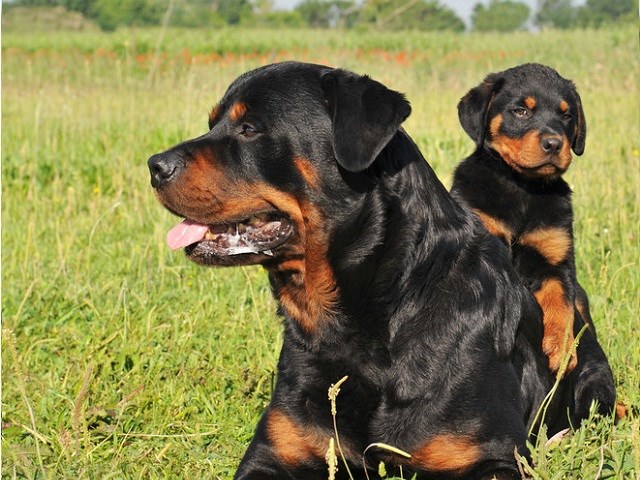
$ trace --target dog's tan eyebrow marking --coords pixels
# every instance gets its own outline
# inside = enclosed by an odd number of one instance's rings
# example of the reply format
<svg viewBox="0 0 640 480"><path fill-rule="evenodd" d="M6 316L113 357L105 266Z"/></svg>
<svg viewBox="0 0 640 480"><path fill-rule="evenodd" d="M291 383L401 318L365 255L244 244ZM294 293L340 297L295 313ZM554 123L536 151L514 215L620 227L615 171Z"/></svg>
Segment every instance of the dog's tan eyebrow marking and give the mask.
<svg viewBox="0 0 640 480"><path fill-rule="evenodd" d="M569 109L569 104L564 100L562 100L559 105L559 108L562 113L566 113Z"/></svg>
<svg viewBox="0 0 640 480"><path fill-rule="evenodd" d="M247 111L247 105L242 102L236 102L230 107L229 112L230 119L235 122L239 120Z"/></svg>
<svg viewBox="0 0 640 480"><path fill-rule="evenodd" d="M531 96L527 96L524 100L524 103L527 108L531 110L533 110L536 106L537 103L535 98Z"/></svg>
<svg viewBox="0 0 640 480"><path fill-rule="evenodd" d="M503 117L500 113L493 118L491 119L489 127L492 137L495 137L499 135L499 131L503 121Z"/></svg>
<svg viewBox="0 0 640 480"><path fill-rule="evenodd" d="M212 109L209 114L209 125L212 126L216 121L220 112L220 105L215 105Z"/></svg>

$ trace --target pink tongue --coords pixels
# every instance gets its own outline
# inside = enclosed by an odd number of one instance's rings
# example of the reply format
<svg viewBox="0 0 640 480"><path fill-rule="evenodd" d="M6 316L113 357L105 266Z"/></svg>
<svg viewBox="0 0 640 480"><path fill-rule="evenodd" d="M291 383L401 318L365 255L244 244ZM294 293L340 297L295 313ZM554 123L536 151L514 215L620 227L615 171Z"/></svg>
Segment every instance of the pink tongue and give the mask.
<svg viewBox="0 0 640 480"><path fill-rule="evenodd" d="M167 243L172 250L182 248L202 240L209 228L205 225L193 222L189 220L184 220L183 222L177 225L168 232L167 237Z"/></svg>

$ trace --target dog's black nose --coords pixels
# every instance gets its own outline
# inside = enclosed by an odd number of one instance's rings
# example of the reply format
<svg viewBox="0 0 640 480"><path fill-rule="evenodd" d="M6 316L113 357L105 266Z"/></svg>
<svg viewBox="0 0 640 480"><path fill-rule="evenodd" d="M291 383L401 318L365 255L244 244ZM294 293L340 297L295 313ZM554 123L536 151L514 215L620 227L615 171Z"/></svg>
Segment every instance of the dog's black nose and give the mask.
<svg viewBox="0 0 640 480"><path fill-rule="evenodd" d="M548 136L541 139L541 146L545 153L554 154L559 152L563 146L563 142L562 138L555 136Z"/></svg>
<svg viewBox="0 0 640 480"><path fill-rule="evenodd" d="M176 174L179 169L179 159L174 155L167 153L163 153L159 154L156 154L150 157L148 161L148 166L150 173L152 187L159 188L169 182Z"/></svg>

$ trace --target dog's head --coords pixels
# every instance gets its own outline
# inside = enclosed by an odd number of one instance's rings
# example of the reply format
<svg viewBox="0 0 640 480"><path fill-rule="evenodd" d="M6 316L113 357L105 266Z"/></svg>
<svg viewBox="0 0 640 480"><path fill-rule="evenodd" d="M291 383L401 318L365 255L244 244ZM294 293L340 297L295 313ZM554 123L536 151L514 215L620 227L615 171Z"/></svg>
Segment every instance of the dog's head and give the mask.
<svg viewBox="0 0 640 480"><path fill-rule="evenodd" d="M184 220L167 235L170 246L175 249L184 247L188 257L200 264L218 266L261 264L267 266L310 256L326 250L326 233L330 226L332 213L328 203L348 200L344 177L368 168L397 131L400 125L410 112L410 107L404 96L365 76L317 65L288 62L263 67L242 75L232 83L222 99L209 115L209 131L200 137L184 142L150 158L148 163L152 185L161 203Z"/></svg>
<svg viewBox="0 0 640 480"><path fill-rule="evenodd" d="M586 125L580 97L573 83L562 77L552 68L538 64L525 64L501 72L488 75L482 83L468 92L458 104L459 119L464 129L479 147L486 146L496 151L511 168L527 177L540 178L553 178L565 172L572 161L571 149L579 156L585 149Z"/></svg>

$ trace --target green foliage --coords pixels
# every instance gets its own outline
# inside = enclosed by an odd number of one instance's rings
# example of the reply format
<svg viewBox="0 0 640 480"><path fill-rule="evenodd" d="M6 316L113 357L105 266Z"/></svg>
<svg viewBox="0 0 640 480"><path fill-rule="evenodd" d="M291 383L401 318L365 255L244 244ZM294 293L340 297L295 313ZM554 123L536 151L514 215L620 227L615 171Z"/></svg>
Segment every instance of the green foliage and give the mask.
<svg viewBox="0 0 640 480"><path fill-rule="evenodd" d="M18 0L14 6L32 7L33 5L55 7L63 7L70 12L78 12L93 21L105 31L112 31L120 25L135 25L139 26L159 24L166 5L157 0Z"/></svg>
<svg viewBox="0 0 640 480"><path fill-rule="evenodd" d="M64 31L69 32L94 30L98 27L86 17L79 12L71 12L60 6L56 7L44 6L31 6L27 7L12 4L8 5L3 4L2 19L2 30L13 31L21 30L32 35L36 32L53 31Z"/></svg>
<svg viewBox="0 0 640 480"><path fill-rule="evenodd" d="M313 28L343 26L350 26L354 17L354 13L357 9L352 0L304 0L295 7L295 11L299 13L305 24Z"/></svg>
<svg viewBox="0 0 640 480"><path fill-rule="evenodd" d="M473 30L480 31L492 31L505 32L519 30L523 29L529 16L530 10L526 4L510 0L490 0L488 7L481 3L476 4L473 10L472 17Z"/></svg>
<svg viewBox="0 0 640 480"><path fill-rule="evenodd" d="M308 25L299 12L294 10L295 11L273 11L254 16L253 23L254 25L260 27L273 27L296 28L303 28Z"/></svg>
<svg viewBox="0 0 640 480"><path fill-rule="evenodd" d="M94 19L101 28L106 31L111 31L121 25L153 25L159 23L163 12L160 3L150 0L92 0L90 9L86 14L90 17Z"/></svg>
<svg viewBox="0 0 640 480"><path fill-rule="evenodd" d="M590 478L637 479L640 457L640 390L640 339L636 333L640 298L640 203L640 126L637 113L638 81L637 29L632 25L612 29L501 34L262 29L169 29L161 46L155 78L149 77L160 29L120 28L114 32L31 32L3 30L2 159L2 477L50 479L165 478L231 478L271 394L282 331L265 273L259 269L207 269L191 264L165 246L165 234L178 220L159 205L149 186L146 160L149 155L207 130L207 113L238 74L271 61L297 59L341 66L369 75L408 95L414 109L405 126L446 186L457 161L473 151L473 143L459 127L455 106L460 97L488 73L532 60L550 64L578 84L589 125L586 153L575 160L566 176L574 191L577 276L588 292L599 338L612 364L621 401L632 407L630 417L615 424L611 419L592 418L558 443L532 445L533 479Z"/></svg>
<svg viewBox="0 0 640 480"><path fill-rule="evenodd" d="M427 3L427 8L421 12L420 16L421 24L418 28L422 30L431 31L440 31L447 30L460 32L465 30L465 24L452 9L441 5L437 1L432 1Z"/></svg>
<svg viewBox="0 0 640 480"><path fill-rule="evenodd" d="M536 18L536 24L543 27L547 26L565 29L579 27L598 27L615 23L633 22L637 20L636 3L632 0L588 0L584 6L574 7L571 0L541 0Z"/></svg>
<svg viewBox="0 0 640 480"><path fill-rule="evenodd" d="M431 31L443 30L460 31L465 30L464 22L450 9L443 6L437 1L421 0L407 2L403 0L365 0L359 13L358 20L358 25L374 25L379 29L400 30L409 29Z"/></svg>
<svg viewBox="0 0 640 480"><path fill-rule="evenodd" d="M53 0L49 2L58 4L66 8L67 10L79 12L86 16L91 16L94 12L94 7L97 0Z"/></svg>
<svg viewBox="0 0 640 480"><path fill-rule="evenodd" d="M577 20L580 25L585 26L599 27L604 25L621 21L637 21L637 12L638 6L636 1L632 0L587 0L586 4L578 9Z"/></svg>
<svg viewBox="0 0 640 480"><path fill-rule="evenodd" d="M207 27L208 28L220 28L226 26L224 19L214 10L208 5L192 2L179 2L175 7L169 20L171 25L176 27L195 28Z"/></svg>
<svg viewBox="0 0 640 480"><path fill-rule="evenodd" d="M466 26L453 10L441 4L439 0L301 0L292 11L274 10L274 0L173 0L169 25L188 28L207 27L219 28L223 25L269 27L357 28L362 31L370 27L387 30L462 31ZM63 7L70 11L78 12L110 32L120 26L159 25L170 0L16 0L3 6L8 12L17 6L30 7ZM630 22L637 19L634 0L588 0L585 6L574 7L571 0L539 0L534 22L539 26L560 28L593 27L619 22ZM477 2L473 14L473 29L481 31L510 31L524 28L529 12L527 5L516 0L491 0L488 6ZM82 28L82 20L59 22L60 28Z"/></svg>
<svg viewBox="0 0 640 480"><path fill-rule="evenodd" d="M572 0L541 0L539 6L535 21L538 26L545 27L552 27L566 29L574 27L577 17L577 9L572 6Z"/></svg>
<svg viewBox="0 0 640 480"><path fill-rule="evenodd" d="M249 17L253 14L253 7L250 0L218 0L217 5L217 14L229 25L237 25L244 21L246 22Z"/></svg>

